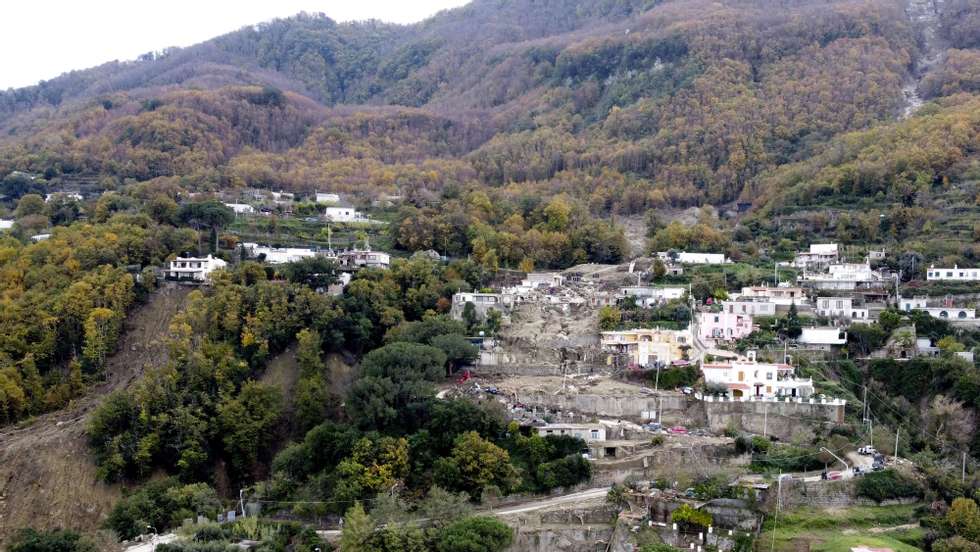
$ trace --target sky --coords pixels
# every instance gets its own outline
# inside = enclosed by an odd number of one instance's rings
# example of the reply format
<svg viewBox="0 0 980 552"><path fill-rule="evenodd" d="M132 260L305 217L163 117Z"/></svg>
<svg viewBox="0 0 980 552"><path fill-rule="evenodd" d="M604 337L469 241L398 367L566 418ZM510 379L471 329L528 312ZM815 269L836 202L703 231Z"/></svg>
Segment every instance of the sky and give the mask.
<svg viewBox="0 0 980 552"><path fill-rule="evenodd" d="M173 46L185 47L246 26L280 17L287 17L302 11L321 12L338 21L376 19L401 24L419 21L441 10L464 5L466 0L82 0L10 0L0 3L0 21L4 22L0 36L0 89L28 86L71 70L88 68L108 61L134 59L141 54Z"/></svg>

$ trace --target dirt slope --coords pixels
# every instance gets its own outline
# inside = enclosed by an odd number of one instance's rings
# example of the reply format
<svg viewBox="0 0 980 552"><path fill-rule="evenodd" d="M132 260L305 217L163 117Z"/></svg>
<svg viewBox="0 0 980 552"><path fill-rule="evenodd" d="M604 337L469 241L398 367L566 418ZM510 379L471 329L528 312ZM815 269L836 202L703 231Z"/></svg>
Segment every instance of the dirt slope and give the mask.
<svg viewBox="0 0 980 552"><path fill-rule="evenodd" d="M110 508L121 493L121 486L107 485L97 480L95 464L86 444L85 429L88 415L109 392L126 387L138 378L145 366L158 366L166 362L167 353L164 340L171 319L185 304L188 288L168 287L157 291L145 305L133 312L126 322L126 329L119 350L108 362L107 381L91 389L89 393L61 411L50 413L17 427L0 430L0 546L18 529L25 526L44 527L63 527L87 531L97 529Z"/></svg>

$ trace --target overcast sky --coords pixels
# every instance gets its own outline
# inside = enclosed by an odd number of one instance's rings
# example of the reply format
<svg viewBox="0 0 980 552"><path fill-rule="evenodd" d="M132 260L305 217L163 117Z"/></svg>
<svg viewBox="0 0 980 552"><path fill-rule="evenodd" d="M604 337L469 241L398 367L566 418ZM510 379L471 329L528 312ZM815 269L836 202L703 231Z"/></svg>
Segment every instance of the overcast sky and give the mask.
<svg viewBox="0 0 980 552"><path fill-rule="evenodd" d="M467 0L84 0L4 0L0 5L0 89L25 86L55 77L70 70L87 68L112 60L130 60L145 52L172 46L188 46L244 26L280 17L288 17L301 11L321 12L338 21L374 19L398 23L409 23L421 20L441 10L466 4Z"/></svg>

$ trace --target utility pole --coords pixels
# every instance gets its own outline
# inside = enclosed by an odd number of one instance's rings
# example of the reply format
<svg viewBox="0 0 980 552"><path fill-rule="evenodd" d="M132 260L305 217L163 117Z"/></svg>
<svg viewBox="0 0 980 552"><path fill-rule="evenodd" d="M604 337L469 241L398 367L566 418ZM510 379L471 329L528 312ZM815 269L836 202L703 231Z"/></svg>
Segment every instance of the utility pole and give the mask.
<svg viewBox="0 0 980 552"><path fill-rule="evenodd" d="M867 387L868 386L864 385L863 404L863 422L867 422L868 417L867 400Z"/></svg>
<svg viewBox="0 0 980 552"><path fill-rule="evenodd" d="M655 392L659 392L659 378L661 367L661 363L658 359L657 364L657 369L655 383Z"/></svg>
<svg viewBox="0 0 980 552"><path fill-rule="evenodd" d="M870 414L868 419L869 429L869 440L870 440L869 444L872 448L873 450L873 422L870 416Z"/></svg>
<svg viewBox="0 0 980 552"><path fill-rule="evenodd" d="M966 461L967 457L966 452L962 452L962 465L961 480L961 484L966 482L965 481L965 477Z"/></svg>
<svg viewBox="0 0 980 552"><path fill-rule="evenodd" d="M770 548L771 552L774 550L776 532L778 521L778 516L781 504L781 491L782 473L780 470L777 482L777 505L776 512L774 518L772 539Z"/></svg>
<svg viewBox="0 0 980 552"><path fill-rule="evenodd" d="M768 403L764 403L764 431L763 436L766 437L767 435L767 430L768 408Z"/></svg>
<svg viewBox="0 0 980 552"><path fill-rule="evenodd" d="M898 457L899 437L900 427L897 427L896 429L895 448L894 457L897 461Z"/></svg>

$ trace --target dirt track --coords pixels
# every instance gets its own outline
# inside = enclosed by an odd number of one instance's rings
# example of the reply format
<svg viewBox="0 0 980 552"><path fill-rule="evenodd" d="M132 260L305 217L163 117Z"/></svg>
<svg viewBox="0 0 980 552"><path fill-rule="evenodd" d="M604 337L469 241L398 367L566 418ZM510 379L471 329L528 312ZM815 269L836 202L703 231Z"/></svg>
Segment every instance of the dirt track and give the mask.
<svg viewBox="0 0 980 552"><path fill-rule="evenodd" d="M19 426L0 430L0 546L17 529L25 526L44 527L62 527L88 531L97 529L122 490L118 485L107 485L97 480L94 462L86 444L85 419L110 391L126 388L139 377L147 366L159 366L167 361L167 350L164 341L171 319L185 305L188 288L173 287L161 289L152 296L147 304L134 311L126 321L124 334L118 351L107 362L107 381L94 387L84 396L74 401L65 409L40 416Z"/></svg>

